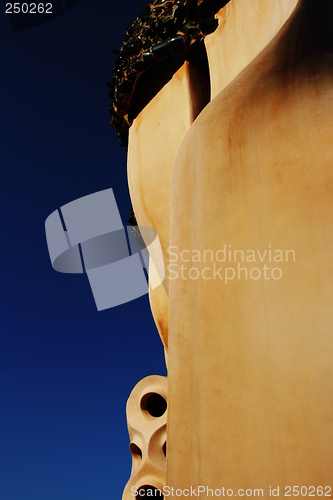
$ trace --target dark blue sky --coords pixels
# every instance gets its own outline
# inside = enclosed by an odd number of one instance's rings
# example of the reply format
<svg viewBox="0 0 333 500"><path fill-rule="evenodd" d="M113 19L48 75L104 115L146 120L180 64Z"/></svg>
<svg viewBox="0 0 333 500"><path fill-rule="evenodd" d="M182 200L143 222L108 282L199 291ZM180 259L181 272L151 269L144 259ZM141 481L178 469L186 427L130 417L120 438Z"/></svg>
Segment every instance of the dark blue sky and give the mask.
<svg viewBox="0 0 333 500"><path fill-rule="evenodd" d="M110 51L121 46L126 26L132 22L146 3L132 0L124 2L80 0L79 4L65 15L33 29L12 33L3 5L0 15L1 111L1 251L0 416L0 500L96 500L119 499L130 474L131 462L125 415L126 400L134 385L147 374L165 374L163 351L150 311L147 296L125 305L98 314L86 276L58 274L51 268L43 226L48 215L63 204L102 189L113 188L123 221L126 225L130 205L126 176L126 155L109 123L108 107L109 99L105 82L111 79L110 69L114 59Z"/></svg>

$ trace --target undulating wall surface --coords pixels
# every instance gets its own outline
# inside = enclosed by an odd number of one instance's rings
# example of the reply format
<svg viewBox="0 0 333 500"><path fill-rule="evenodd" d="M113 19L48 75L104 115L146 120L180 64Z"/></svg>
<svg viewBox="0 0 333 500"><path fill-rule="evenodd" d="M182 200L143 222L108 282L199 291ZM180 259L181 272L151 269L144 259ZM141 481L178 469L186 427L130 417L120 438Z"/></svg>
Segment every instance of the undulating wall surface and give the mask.
<svg viewBox="0 0 333 500"><path fill-rule="evenodd" d="M207 102L206 83L196 69L190 63L185 63L169 82L143 110L135 120L130 129L128 155L128 176L131 198L137 221L140 226L148 226L157 229L165 261L167 257L167 249L169 245L170 223L170 202L171 180L174 163L180 145L195 118ZM165 280L164 285L150 291L150 299L153 315L163 343L167 350L168 342L168 280Z"/></svg>
<svg viewBox="0 0 333 500"><path fill-rule="evenodd" d="M216 31L204 39L210 68L211 88L211 95L212 99L230 83L267 45L281 28L292 12L297 4L298 0L231 0L216 16L220 22Z"/></svg>
<svg viewBox="0 0 333 500"><path fill-rule="evenodd" d="M333 314L331 305L333 232L332 125L333 12L330 0L232 0L218 13L219 29L205 39L210 71L212 101L205 107L201 76L186 63L139 115L130 130L128 172L131 197L139 225L152 226L158 231L166 263L170 265L167 282L150 293L151 306L160 335L169 355L168 378L168 459L166 482L170 486L183 489L204 485L214 489L229 488L242 497L240 490L262 488L265 496L270 496L270 488L280 487L280 496L286 493L285 486L316 487L315 496L328 495L333 462L332 337ZM200 498L209 498L211 494L201 494Z"/></svg>
<svg viewBox="0 0 333 500"><path fill-rule="evenodd" d="M284 486L330 486L332 479L333 453L333 366L333 340L332 336L333 250L333 72L332 15L330 1L301 0L280 11L289 18L276 35L281 20L265 24L267 45L236 77L236 65L229 60L241 60L233 9L245 2L234 0L220 16L224 23L220 31L221 44L228 40L228 50L212 47L210 59L213 93L217 94L191 127L180 148L173 171L171 204L170 243L173 247L173 279L170 283L168 450L167 484L180 488L203 485L213 488L262 488L269 497L269 487L280 487L280 496L285 493ZM257 1L257 18L251 14L251 23L260 22L271 1ZM214 72L214 57L221 68L230 68L232 78ZM272 2L274 8L286 6L287 2Z"/></svg>

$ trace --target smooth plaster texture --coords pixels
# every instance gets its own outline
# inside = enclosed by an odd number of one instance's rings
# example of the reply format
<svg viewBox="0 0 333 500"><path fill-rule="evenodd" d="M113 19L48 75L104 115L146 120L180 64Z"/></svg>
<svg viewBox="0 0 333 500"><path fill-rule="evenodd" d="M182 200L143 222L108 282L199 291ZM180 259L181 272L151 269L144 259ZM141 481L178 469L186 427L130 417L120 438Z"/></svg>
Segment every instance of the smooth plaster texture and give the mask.
<svg viewBox="0 0 333 500"><path fill-rule="evenodd" d="M199 271L199 279L179 278L169 281L170 309L163 286L150 298L155 320L164 344L169 350L168 457L167 484L176 488L195 488L202 484L214 488L263 488L267 498L270 486L279 488L282 497L286 485L329 486L333 467L333 381L332 298L333 204L332 149L333 59L329 27L333 24L327 0L254 1L233 0L219 13L220 29L206 40L211 75L212 101L192 124L189 111L188 76L180 71L177 76L183 75L182 94L175 92L175 78L156 96L137 118L130 132L129 167L128 172L131 196L139 224L152 225L159 233L167 263L170 243L188 259L194 251L212 250L215 262L197 262L178 262ZM229 244L232 250L255 251L256 262L244 261L237 276L241 252L227 262L219 262L225 250L228 261ZM325 19L316 19L310 10L311 4L326 8ZM282 279L273 279L272 268L282 269ZM228 270L229 282L225 283L226 267L235 269L235 278Z"/></svg>
<svg viewBox="0 0 333 500"><path fill-rule="evenodd" d="M185 63L169 82L143 110L134 121L129 134L128 163L128 179L131 198L138 225L152 227L157 230L162 248L164 258L166 262L170 230L170 204L171 178L176 155L181 143L194 120L206 103L205 84L196 69L190 63ZM160 286L154 290L150 289L150 302L155 321L163 343L167 351L168 341L168 318L169 314L168 285L168 280L164 280L164 286Z"/></svg>
<svg viewBox="0 0 333 500"><path fill-rule="evenodd" d="M232 0L222 9L218 13L216 17L219 21L219 25L216 31L204 39L209 62L211 82L211 95L212 99L232 81L266 46L281 28L292 12L297 4L297 0Z"/></svg>
<svg viewBox="0 0 333 500"><path fill-rule="evenodd" d="M333 340L332 336L333 316L332 300L333 292L333 169L333 53L324 49L329 37L322 36L325 25L314 31L313 17L306 1L300 1L289 21L260 55L208 105L192 126L181 146L175 165L172 181L171 219L171 244L183 250L223 249L225 244L233 249L267 251L266 260L240 263L250 273L251 268L282 268L282 279L258 277L258 271L246 279L244 270L238 275L237 262L214 262L222 271L222 279L178 279L170 282L168 458L167 484L180 488L203 485L213 488L263 488L265 496L269 496L269 486L280 486L282 496L285 486L330 486L332 479L333 457ZM209 261L186 264L201 270L214 267ZM236 269L236 278L225 283L226 267ZM283 250L283 262L269 262L269 247L279 261L282 255L273 251ZM295 260L290 253L287 263L286 250L295 251Z"/></svg>

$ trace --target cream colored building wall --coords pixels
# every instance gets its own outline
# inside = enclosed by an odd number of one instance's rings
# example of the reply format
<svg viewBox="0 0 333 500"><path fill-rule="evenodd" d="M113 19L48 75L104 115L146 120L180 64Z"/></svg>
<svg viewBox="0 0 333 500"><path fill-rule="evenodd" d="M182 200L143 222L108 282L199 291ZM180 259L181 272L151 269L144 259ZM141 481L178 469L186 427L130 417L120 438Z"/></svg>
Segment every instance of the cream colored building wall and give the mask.
<svg viewBox="0 0 333 500"><path fill-rule="evenodd" d="M181 146L175 165L172 182L171 221L171 244L179 249L172 252L212 249L214 254L225 245L234 249L267 251L267 260L240 264L250 273L251 268L281 268L282 279L274 279L269 271L267 279L245 279L245 270L238 279L237 262L216 262L217 269L222 268L222 278L206 279L214 265L208 262L184 264L199 269L200 279L175 279L170 284L168 459L167 484L179 488L204 485L214 488L264 488L265 496L269 496L269 487L280 487L280 496L284 495L285 486L331 486L333 455L333 307L333 197L333 54L312 45L306 26L306 2L302 1L277 37L246 69L209 104L192 126ZM283 251L283 262L269 262L269 248ZM225 283L226 267L236 269L236 276Z"/></svg>
<svg viewBox="0 0 333 500"><path fill-rule="evenodd" d="M170 199L172 171L177 153L181 143L202 106L204 96L201 89L203 85L200 75L189 63L185 63L169 82L143 110L134 121L129 134L128 163L128 179L131 198L137 221L140 226L148 226L157 230L161 244L165 261L169 244L170 224ZM164 285L150 291L150 302L155 321L164 345L167 349L168 343L168 320L169 312L168 289L168 280L165 280Z"/></svg>
<svg viewBox="0 0 333 500"><path fill-rule="evenodd" d="M219 25L216 31L204 39L209 62L211 82L211 95L212 99L232 81L267 45L281 28L295 8L299 0L232 0L222 9L217 14Z"/></svg>
<svg viewBox="0 0 333 500"><path fill-rule="evenodd" d="M169 282L170 310L166 290L162 285L150 295L152 311L164 345L169 348L168 459L166 483L179 489L206 485L212 488L262 488L269 497L269 487L280 487L280 495L284 495L284 486L330 486L333 459L332 433L333 417L332 331L333 317L331 302L332 293L333 207L332 202L333 126L332 55L311 45L311 39L304 33L307 1L233 0L219 14L221 21L218 32L206 38L212 85L212 101L193 124L191 88L188 69L183 68L144 109L131 127L128 167L130 191L139 225L153 226L158 232L167 263L169 245L188 251L209 249L215 253L222 248L265 252L282 250L284 262L265 262L245 263L248 274L253 267L281 268L282 279L229 279L178 279ZM210 264L197 262L193 265L201 272ZM214 261L225 277L225 263Z"/></svg>

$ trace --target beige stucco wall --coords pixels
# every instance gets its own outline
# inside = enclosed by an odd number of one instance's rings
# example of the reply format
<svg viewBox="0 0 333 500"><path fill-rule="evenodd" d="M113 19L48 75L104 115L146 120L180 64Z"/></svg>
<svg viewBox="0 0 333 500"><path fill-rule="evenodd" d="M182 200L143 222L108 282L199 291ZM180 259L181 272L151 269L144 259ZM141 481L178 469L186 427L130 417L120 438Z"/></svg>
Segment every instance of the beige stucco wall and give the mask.
<svg viewBox="0 0 333 500"><path fill-rule="evenodd" d="M183 68L140 114L131 128L128 167L130 191L139 224L157 228L167 263L169 245L176 247L175 253L210 250L227 250L256 251L256 262L243 262L249 277L242 270L238 279L238 262L215 262L215 269L223 269L212 279L214 267L212 262L178 263L199 269L200 278L171 280L166 288L160 286L150 296L153 314L162 339L169 352L168 453L167 484L180 489L205 485L214 488L262 488L269 497L269 487L280 487L280 495L284 495L284 486L330 486L333 462L332 337L333 314L331 305L332 289L333 212L332 197L332 105L332 54L314 46L306 27L306 2L265 0L232 0L220 14L220 29L206 40L211 75L213 99L193 124L188 68ZM251 268L260 268L261 279L251 279ZM235 268L227 272L230 281L225 283L225 267Z"/></svg>
<svg viewBox="0 0 333 500"><path fill-rule="evenodd" d="M128 163L128 179L131 198L138 225L151 227L157 230L165 260L169 244L170 224L170 200L172 171L177 153L181 143L202 106L205 98L202 88L204 84L195 68L186 62L169 82L143 110L134 121L129 134ZM164 345L167 350L168 342L168 318L169 314L168 287L168 280L164 280L164 284L150 291L150 301L152 310L157 327Z"/></svg>
<svg viewBox="0 0 333 500"><path fill-rule="evenodd" d="M330 486L333 463L333 334L332 294L333 290L333 169L333 55L313 46L306 27L305 2L301 2L293 17L269 46L208 105L191 128L180 148L173 172L171 211L171 244L180 250L218 250L230 245L232 249L267 251L267 260L240 264L250 272L253 267L281 268L282 279L274 279L266 269L268 279L246 279L244 270L238 279L237 263L215 262L223 277L209 280L209 271L197 279L175 279L170 284L168 460L168 484L180 488L202 485L218 488L262 488L268 497L270 486L280 486L283 495L285 485ZM269 248L283 251L283 262L269 262ZM201 270L214 267L209 261L183 264ZM235 278L225 283L225 267L237 269ZM295 262L291 252L287 263L285 250L295 251ZM234 272L226 271L230 279Z"/></svg>
<svg viewBox="0 0 333 500"><path fill-rule="evenodd" d="M211 86L211 95L212 99L230 83L268 44L287 20L297 4L298 0L232 0L222 9L217 14L219 25L216 31L204 39L210 68Z"/></svg>

